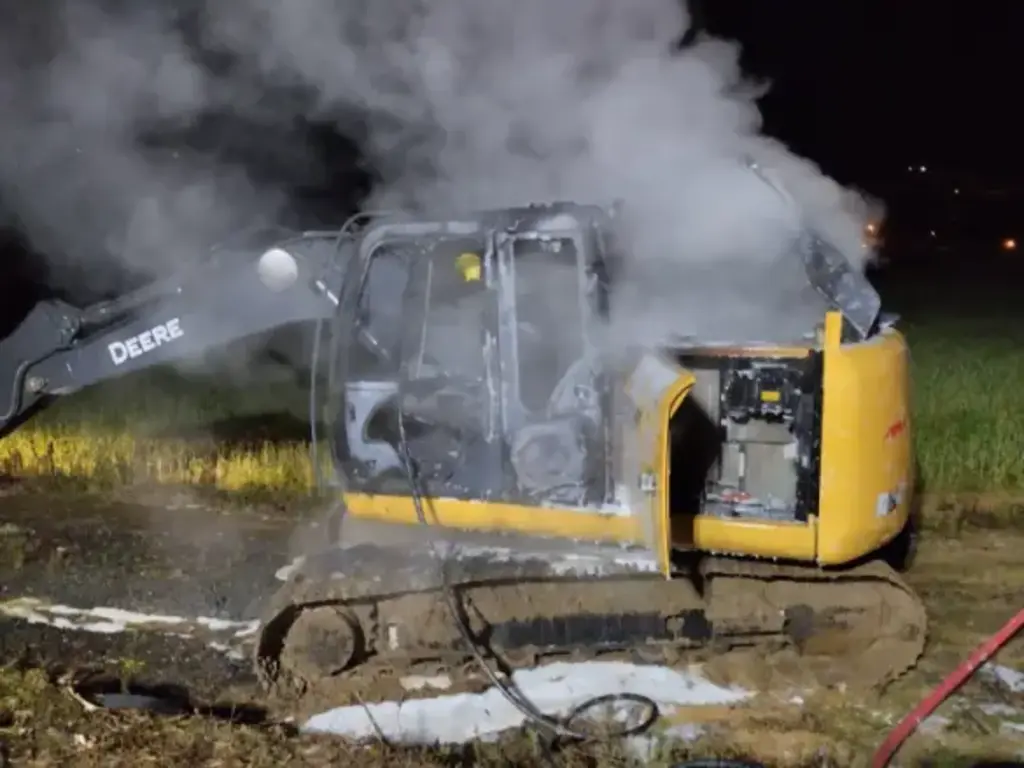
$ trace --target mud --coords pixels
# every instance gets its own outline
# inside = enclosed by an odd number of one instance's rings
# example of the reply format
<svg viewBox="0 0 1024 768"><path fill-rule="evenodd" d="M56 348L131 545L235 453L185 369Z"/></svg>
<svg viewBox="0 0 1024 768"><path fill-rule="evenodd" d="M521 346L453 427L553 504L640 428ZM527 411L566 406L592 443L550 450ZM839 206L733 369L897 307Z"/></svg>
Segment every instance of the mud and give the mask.
<svg viewBox="0 0 1024 768"><path fill-rule="evenodd" d="M252 509L222 510L202 503L165 501L163 506L28 494L8 494L0 502L0 663L38 664L49 669L105 672L151 684L178 684L207 701L223 697L251 699L255 692L250 660L215 640L240 633L236 626L259 617L263 603L280 585L274 572L288 561L296 519ZM169 623L167 617L203 617L205 626L193 621ZM73 611L95 611L103 620L89 614L76 618ZM72 623L82 628L67 632Z"/></svg>
<svg viewBox="0 0 1024 768"><path fill-rule="evenodd" d="M417 527L400 527L314 515L301 520L278 509L238 508L228 510L190 499L147 499L148 503L86 501L14 495L0 502L0 604L7 604L0 645L4 658L37 657L41 662L124 667L162 677L152 682L183 682L206 697L229 690L249 700L258 696L251 670L256 622L273 616L286 603L371 599L373 605L352 605L351 616L328 609L334 629L355 618L366 636L340 649L314 620L284 650L322 667L328 678L302 705L289 697L270 697L274 704L293 709L410 695L400 681L402 675L452 673L454 690L478 690L485 680L452 619L450 608L437 588L446 581L471 585L463 599L473 634L504 624L513 633L530 620L576 614L648 613L667 619L703 607L714 620L770 641L754 652L697 647L701 643L658 639L604 652L602 657L668 665L707 661L714 678L762 689L782 684L835 685L838 681L871 686L914 664L923 647L923 611L901 584L869 569L856 577L829 576L809 582L770 564L765 575L721 561L705 594L688 581L658 578L649 555L606 545L570 545L509 535L460 535ZM36 620L45 610L29 607L22 619L10 618L17 597L79 608L110 606L156 616L129 629L65 632ZM816 632L801 656L786 647L786 607L796 604L816 610L833 608L835 600L860 611L854 624L848 615L840 629ZM531 666L546 659L541 644L490 636L508 667ZM349 654L375 653L380 663L357 678L330 676ZM441 562L449 545L460 549L460 560L444 574ZM574 651L553 658L595 658L583 637ZM206 621L157 626L166 617L201 617ZM584 583L562 580L616 576L615 582ZM344 549L315 552L331 539L344 541ZM428 652L408 655L403 650L417 643ZM211 621L225 622L219 633L208 630ZM394 596L383 603L372 599L384 592ZM488 586L475 586L486 568Z"/></svg>
<svg viewBox="0 0 1024 768"><path fill-rule="evenodd" d="M344 536L345 545L295 564L267 619L272 619L259 644L262 678L280 706L300 709L362 702L371 693L393 688L397 676L472 669L476 675L455 674L449 690L470 690L483 676L474 649L507 671L559 660L625 659L634 662L673 666L711 660L710 669L723 683L755 683L745 669L757 672L756 690L780 684L869 690L892 681L914 666L924 649L926 618L922 604L894 571L879 562L841 571L710 558L700 559L700 580L661 578L642 554L610 545L575 545L572 549L528 538L465 533L450 537L451 549L441 554L418 538L424 531L413 529L388 534L412 537L368 544ZM756 648L758 664L745 663L736 648ZM468 644L453 611L461 612L476 649ZM449 605L448 588L456 594L456 606Z"/></svg>
<svg viewBox="0 0 1024 768"><path fill-rule="evenodd" d="M323 527L297 523L297 516L258 508L225 510L191 500L155 498L135 504L9 495L0 499L0 603L9 605L27 595L51 604L85 608L104 606L139 612L189 617L206 616L239 623L259 615L260 591L279 589L282 580L321 560L313 555L294 563L293 557L326 541ZM1024 578L1018 532L975 532L956 539L927 537L908 581L927 600L932 626L929 649L914 672L889 687L881 698L860 698L838 688L818 688L803 659L788 650L766 655L756 648L714 655L702 668L705 678L763 693L741 707L684 707L667 718L667 722L708 725L708 733L720 729L724 752L748 751L791 765L795 755L831 755L836 764L850 764L883 737L878 729L900 716L969 652L970 648L1017 610ZM42 663L53 671L98 669L143 683L181 685L197 703L256 703L261 710L273 704L254 689L250 662L211 646L240 632L236 624L205 635L201 626L161 626L159 621L118 629L116 621L84 617L97 631L65 631L49 624L0 617L0 663ZM443 665L424 661L409 671L383 671L357 688L342 688L291 711L298 716L324 711L343 702L391 701L486 688L486 681L475 661L445 671L450 679L427 686L401 677L414 671L425 678L438 677ZM948 710L950 723L942 732L922 731L907 749L907 755L968 740L971 753L1012 754L1020 748L1020 737L995 719L961 714ZM342 528L347 542L415 543L427 533L348 521ZM1020 694L997 696L983 680L964 688L968 703L998 701L1021 712ZM552 590L529 609L551 614L572 602L568 593ZM1022 669L1024 646L1019 641L1003 650L999 662ZM523 609L512 602L496 601L486 613ZM607 607L620 602L622 596L610 589L599 597ZM735 603L734 613L765 611L764 606ZM973 720L982 721L993 733L980 738ZM843 649L838 635L827 642L824 651ZM438 622L448 619L445 605L436 604ZM531 666L529 648L516 663ZM138 744L151 744L154 736L146 730ZM284 711L269 707L271 720L279 720ZM65 714L53 733L68 729ZM92 719L78 730L107 720ZM248 741L238 754L251 753ZM848 659L839 671L849 674Z"/></svg>
<svg viewBox="0 0 1024 768"><path fill-rule="evenodd" d="M0 658L5 663L44 668L57 677L100 675L151 686L177 686L188 692L189 696L208 703L214 703L226 698L240 702L257 702L259 691L248 659L236 660L193 639L146 632L125 632L117 634L100 634L85 632L70 632L53 627L7 619L0 621Z"/></svg>
<svg viewBox="0 0 1024 768"><path fill-rule="evenodd" d="M287 561L290 530L296 523L291 520L272 520L245 510L224 511L198 504L170 508L25 495L0 499L0 598L30 596L74 606L123 605L141 613L257 618L261 600L278 585L273 572Z"/></svg>

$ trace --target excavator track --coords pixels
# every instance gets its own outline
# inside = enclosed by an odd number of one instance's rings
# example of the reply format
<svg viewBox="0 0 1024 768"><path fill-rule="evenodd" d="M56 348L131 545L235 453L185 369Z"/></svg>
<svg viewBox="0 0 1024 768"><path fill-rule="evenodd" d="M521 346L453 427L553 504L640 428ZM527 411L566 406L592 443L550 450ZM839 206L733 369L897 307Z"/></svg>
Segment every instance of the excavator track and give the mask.
<svg viewBox="0 0 1024 768"><path fill-rule="evenodd" d="M452 613L453 604L477 647L504 672L557 659L582 660L625 657L636 662L677 665L710 659L727 651L748 648L765 655L794 651L822 684L870 687L888 683L915 665L925 645L926 615L922 604L894 570L881 561L837 571L704 555L670 580L661 576L643 554L606 546L587 554L519 551L500 547L460 547L445 553L445 544L415 548L363 544L337 549L306 562L276 594L256 642L255 665L260 682L276 696L295 700L313 692L318 700L349 701L372 682L377 692L383 678L442 673L464 681L476 658Z"/></svg>

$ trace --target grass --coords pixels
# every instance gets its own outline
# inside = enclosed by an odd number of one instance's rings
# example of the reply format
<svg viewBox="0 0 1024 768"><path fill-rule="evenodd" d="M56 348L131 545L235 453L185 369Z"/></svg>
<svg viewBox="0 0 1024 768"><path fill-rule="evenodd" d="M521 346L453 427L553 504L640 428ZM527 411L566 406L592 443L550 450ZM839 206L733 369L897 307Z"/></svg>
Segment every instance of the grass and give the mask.
<svg viewBox="0 0 1024 768"><path fill-rule="evenodd" d="M145 766L150 765L241 766L350 766L354 768L452 768L467 766L482 768L535 768L613 768L629 766L667 768L692 757L742 757L733 746L708 740L698 746L655 742L641 752L627 745L596 741L590 744L553 746L533 732L514 733L495 742L463 746L401 747L381 743L361 745L335 738L298 735L291 726L273 723L249 725L206 717L160 717L128 712L87 711L69 692L60 674L39 669L0 669L0 763L21 766ZM852 766L841 748L836 757L819 749L810 751L803 747L784 764L791 768Z"/></svg>
<svg viewBox="0 0 1024 768"><path fill-rule="evenodd" d="M280 376L241 382L231 373L225 382L217 376L198 377L163 370L137 375L87 390L64 399L0 443L0 475L74 483L76 488L108 488L151 483L183 484L226 491L284 494L306 493L315 486L310 462L306 397L301 386ZM1000 492L1019 499L1024 493L1024 452L1020 449L1024 426L1024 326L1010 313L986 310L962 311L955 317L916 307L913 298L904 299L911 308L903 324L912 348L913 408L916 448L925 489L934 494Z"/></svg>
<svg viewBox="0 0 1024 768"><path fill-rule="evenodd" d="M1024 337L1020 329L985 318L952 321L936 319L922 323L908 322L906 329L912 348L914 395L913 409L917 451L927 489L939 492L1024 491L1024 454L1021 437L1024 433Z"/></svg>
<svg viewBox="0 0 1024 768"><path fill-rule="evenodd" d="M0 442L0 472L13 477L63 481L90 490L153 483L196 486L236 492L308 493L314 486L304 394L294 383L255 381L249 384L219 382L216 376L189 376L170 370L156 370L95 387L63 399Z"/></svg>

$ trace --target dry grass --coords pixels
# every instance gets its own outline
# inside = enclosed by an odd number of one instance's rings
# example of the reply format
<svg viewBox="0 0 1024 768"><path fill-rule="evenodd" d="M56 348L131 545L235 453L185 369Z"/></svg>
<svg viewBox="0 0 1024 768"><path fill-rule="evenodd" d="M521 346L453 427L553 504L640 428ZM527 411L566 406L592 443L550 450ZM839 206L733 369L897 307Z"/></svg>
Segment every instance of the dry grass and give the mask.
<svg viewBox="0 0 1024 768"><path fill-rule="evenodd" d="M71 485L76 489L101 490L154 483L192 486L235 492L269 491L288 494L307 494L315 485L310 457L305 394L292 383L263 384L244 390L204 378L186 378L169 370L120 380L70 396L0 442L0 475Z"/></svg>
<svg viewBox="0 0 1024 768"><path fill-rule="evenodd" d="M128 712L85 711L54 679L40 670L21 671L7 670L0 672L0 749L8 764L23 766L144 766L148 765L239 766L338 766L362 767L467 766L506 768L546 765L568 768L590 768L639 765L637 752L607 744L553 747L534 734L520 734L497 743L445 748L399 748L382 744L356 745L332 737L298 736L292 728L279 724L252 726L201 717L168 718ZM666 747L647 754L649 767L666 768L690 756L686 749ZM815 754L813 763L802 761L788 765L838 765ZM735 747L725 747L706 754L735 755Z"/></svg>
<svg viewBox="0 0 1024 768"><path fill-rule="evenodd" d="M43 425L15 433L0 443L0 466L4 473L14 477L76 481L87 487L99 489L153 482L171 485L197 485L224 491L270 490L287 493L306 493L314 487L314 481L308 444L300 442L278 442L264 441L251 444L209 443L194 440L138 437L128 432L117 432L85 426Z"/></svg>

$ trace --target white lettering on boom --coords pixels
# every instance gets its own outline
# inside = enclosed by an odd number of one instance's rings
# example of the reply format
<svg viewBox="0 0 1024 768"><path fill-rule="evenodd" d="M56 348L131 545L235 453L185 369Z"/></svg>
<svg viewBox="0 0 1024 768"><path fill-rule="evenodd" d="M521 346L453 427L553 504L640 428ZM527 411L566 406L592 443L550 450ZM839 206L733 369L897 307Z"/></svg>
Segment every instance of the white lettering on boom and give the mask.
<svg viewBox="0 0 1024 768"><path fill-rule="evenodd" d="M130 359L136 358L183 337L184 333L180 327L180 318L173 318L164 323L159 324L135 336L108 344L108 351L115 366L120 366Z"/></svg>

